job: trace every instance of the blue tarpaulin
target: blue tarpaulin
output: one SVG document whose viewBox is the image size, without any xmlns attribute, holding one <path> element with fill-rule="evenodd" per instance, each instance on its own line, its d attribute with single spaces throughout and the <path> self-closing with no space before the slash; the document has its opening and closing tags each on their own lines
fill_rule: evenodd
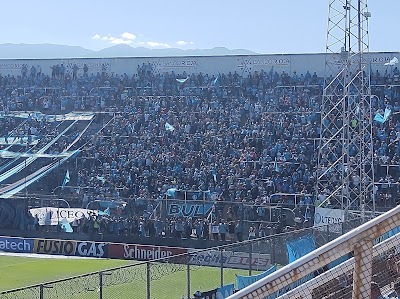
<svg viewBox="0 0 400 299">
<path fill-rule="evenodd" d="M 259 280 L 264 277 L 265 277 L 274 272 L 277 270 L 277 266 L 275 265 L 273 265 L 273 266 L 264 272 L 259 274 L 250 276 L 246 276 L 236 275 L 237 288 L 240 290 Z"/>
</svg>

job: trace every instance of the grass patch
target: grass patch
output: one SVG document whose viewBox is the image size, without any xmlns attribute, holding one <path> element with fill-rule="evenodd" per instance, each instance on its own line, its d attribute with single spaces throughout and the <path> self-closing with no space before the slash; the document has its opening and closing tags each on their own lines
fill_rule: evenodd
<svg viewBox="0 0 400 299">
<path fill-rule="evenodd" d="M 0 291 L 12 289 L 59 279 L 97 271 L 110 268 L 131 264 L 131 261 L 99 259 L 64 259 L 42 258 L 21 257 L 7 256 L 0 256 Z"/>
<path fill-rule="evenodd" d="M 97 259 L 66 259 L 14 257 L 10 256 L 0 256 L 0 291 L 8 290 L 65 278 L 112 268 L 125 265 L 138 263 L 134 261 Z M 128 267 L 106 273 L 103 277 L 103 298 L 117 298 L 121 299 L 136 298 L 147 298 L 147 270 L 146 263 L 132 267 Z M 150 287 L 152 299 L 172 298 L 176 299 L 187 298 L 188 290 L 188 270 L 187 265 L 181 265 L 161 263 L 152 263 L 150 267 L 151 279 Z M 99 275 L 91 275 L 50 285 L 44 289 L 44 298 L 84 298 L 92 299 L 99 298 Z M 198 290 L 205 291 L 219 287 L 221 283 L 221 269 L 213 267 L 190 266 L 190 295 Z M 235 274 L 248 275 L 248 270 L 223 269 L 223 285 L 236 282 Z M 14 298 L 35 298 L 39 296 L 39 288 L 19 292 Z M 252 272 L 255 274 L 260 272 Z"/>
</svg>

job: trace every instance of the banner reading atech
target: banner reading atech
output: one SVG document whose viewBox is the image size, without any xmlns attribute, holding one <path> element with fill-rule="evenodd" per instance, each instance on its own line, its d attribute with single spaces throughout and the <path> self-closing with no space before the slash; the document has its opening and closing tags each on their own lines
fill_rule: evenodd
<svg viewBox="0 0 400 299">
<path fill-rule="evenodd" d="M 0 237 L 0 251 L 6 252 L 23 253 L 32 253 L 34 248 L 33 243 L 34 245 L 33 239 L 16 238 L 6 237 Z"/>
</svg>

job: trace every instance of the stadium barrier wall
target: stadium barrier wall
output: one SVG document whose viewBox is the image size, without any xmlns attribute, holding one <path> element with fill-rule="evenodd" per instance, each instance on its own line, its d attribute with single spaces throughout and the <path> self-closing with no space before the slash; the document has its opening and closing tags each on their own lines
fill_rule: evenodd
<svg viewBox="0 0 400 299">
<path fill-rule="evenodd" d="M 33 243 L 32 252 L 42 253 L 96 257 L 127 258 L 137 260 L 145 260 L 135 264 L 41 284 L 29 287 L 0 292 L 0 299 L 19 298 L 116 298 L 120 299 L 127 298 L 142 298 L 150 299 L 159 298 L 192 298 L 194 292 L 198 291 L 215 290 L 219 287 L 227 287 L 235 283 L 235 274 L 252 276 L 268 269 L 273 265 L 283 266 L 288 264 L 287 243 L 293 240 L 301 239 L 312 235 L 318 247 L 331 241 L 341 234 L 319 229 L 310 228 L 257 239 L 201 250 L 158 246 L 66 240 L 25 239 Z M 9 238 L 16 241 L 21 242 L 25 238 Z M 351 224 L 347 224 L 346 229 L 350 229 Z M 164 257 L 160 259 L 152 258 Z"/>
<path fill-rule="evenodd" d="M 397 207 L 384 214 L 377 217 L 293 262 L 264 278 L 228 297 L 230 299 L 266 299 L 274 298 L 284 299 L 288 298 L 315 299 L 325 298 L 340 299 L 352 298 L 357 299 L 397 297 L 400 293 L 399 287 L 400 283 L 400 206 Z M 336 266 L 328 270 L 327 266 L 334 262 Z"/>
<path fill-rule="evenodd" d="M 138 244 L 158 246 L 177 247 L 186 247 L 199 249 L 203 249 L 233 243 L 228 241 L 223 241 L 188 239 L 184 239 L 169 237 L 159 237 L 155 238 L 147 237 L 124 236 L 111 234 L 96 234 L 80 233 L 52 232 L 29 230 L 24 230 L 24 231 L 13 229 L 0 229 L 0 236 L 5 236 L 42 239 L 61 239 L 65 240 L 88 241 L 112 243 L 123 243 Z"/>
</svg>

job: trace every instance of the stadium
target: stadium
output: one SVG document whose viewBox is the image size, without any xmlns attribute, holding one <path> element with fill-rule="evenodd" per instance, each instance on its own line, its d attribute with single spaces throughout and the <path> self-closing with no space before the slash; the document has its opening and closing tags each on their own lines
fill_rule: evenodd
<svg viewBox="0 0 400 299">
<path fill-rule="evenodd" d="M 369 52 L 368 20 L 371 16 L 365 1 L 337 1 L 330 1 L 326 53 L 249 55 L 40 59 L 0 59 L 0 298 L 144 298 L 148 299 L 177 298 L 281 299 L 400 298 L 399 242 L 400 212 L 399 202 L 400 188 L 400 72 L 397 66 L 400 52 Z"/>
</svg>

